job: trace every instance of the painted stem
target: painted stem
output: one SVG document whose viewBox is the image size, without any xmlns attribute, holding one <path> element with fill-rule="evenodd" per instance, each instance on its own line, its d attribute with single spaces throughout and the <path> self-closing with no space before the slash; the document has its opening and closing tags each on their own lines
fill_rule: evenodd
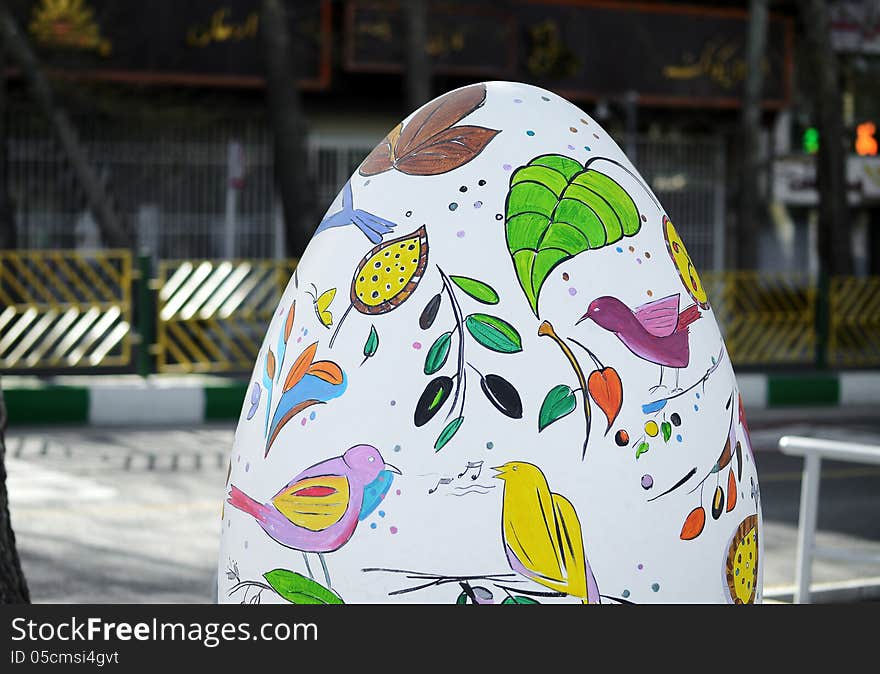
<svg viewBox="0 0 880 674">
<path fill-rule="evenodd" d="M 586 431 L 586 436 L 583 444 L 582 459 L 585 459 L 591 426 L 591 409 L 589 398 L 587 382 L 583 372 L 576 358 L 571 350 L 568 346 L 556 333 L 553 327 L 549 322 L 545 320 L 540 325 L 538 331 L 538 336 L 549 336 L 555 341 L 563 352 L 574 370 L 579 382 L 584 403 L 584 411 Z"/>
<path fill-rule="evenodd" d="M 661 401 L 668 401 L 684 395 L 701 384 L 705 384 L 709 377 L 719 366 L 723 357 L 724 351 L 723 348 L 719 353 L 719 355 L 714 364 L 708 369 L 704 375 L 690 386 L 689 387 L 669 396 L 652 401 L 642 406 L 653 405 Z"/>
<path fill-rule="evenodd" d="M 449 297 L 456 323 L 456 330 L 459 340 L 457 366 L 457 371 L 460 376 L 456 380 L 456 387 L 451 408 L 447 415 L 446 420 L 450 417 L 455 409 L 459 394 L 461 391 L 461 410 L 459 416 L 463 416 L 466 393 L 466 374 L 465 369 L 463 317 L 460 307 L 455 297 L 448 277 L 442 269 L 437 264 L 437 269 L 443 282 L 444 289 Z"/>
<path fill-rule="evenodd" d="M 661 206 L 647 185 L 632 171 L 621 163 L 615 160 L 606 157 L 596 156 L 587 161 L 584 166 L 585 171 L 591 164 L 597 161 L 604 161 L 615 165 L 628 174 L 643 188 L 648 196 L 653 202 L 656 207 L 662 212 L 663 210 Z"/>
<path fill-rule="evenodd" d="M 348 315 L 353 307 L 353 303 L 350 303 L 348 307 L 340 319 L 334 332 L 329 343 L 329 348 L 332 348 L 338 333 L 345 319 Z"/>
</svg>

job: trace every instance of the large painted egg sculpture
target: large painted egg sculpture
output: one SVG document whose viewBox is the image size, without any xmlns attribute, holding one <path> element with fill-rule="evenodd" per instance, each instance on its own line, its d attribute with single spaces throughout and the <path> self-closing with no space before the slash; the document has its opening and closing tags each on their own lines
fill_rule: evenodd
<svg viewBox="0 0 880 674">
<path fill-rule="evenodd" d="M 589 115 L 553 93 L 520 83 L 493 82 L 463 87 L 431 101 L 394 128 L 360 165 L 327 211 L 282 297 L 258 356 L 236 433 L 224 504 L 217 594 L 222 602 L 511 604 L 695 602 L 753 603 L 761 600 L 763 535 L 757 475 L 739 390 L 708 296 L 670 215 L 617 145 Z"/>
</svg>

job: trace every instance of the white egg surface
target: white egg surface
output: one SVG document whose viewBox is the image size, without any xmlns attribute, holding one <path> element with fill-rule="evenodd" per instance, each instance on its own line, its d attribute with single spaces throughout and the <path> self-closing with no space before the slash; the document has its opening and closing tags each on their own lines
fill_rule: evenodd
<svg viewBox="0 0 880 674">
<path fill-rule="evenodd" d="M 602 128 L 579 108 L 551 92 L 519 83 L 491 82 L 467 86 L 435 99 L 404 120 L 371 152 L 331 204 L 283 295 L 260 350 L 235 436 L 224 505 L 218 577 L 219 601 L 258 603 L 541 603 L 757 602 L 761 600 L 763 535 L 757 474 L 739 391 L 711 303 L 675 226 L 635 167 Z"/>
</svg>

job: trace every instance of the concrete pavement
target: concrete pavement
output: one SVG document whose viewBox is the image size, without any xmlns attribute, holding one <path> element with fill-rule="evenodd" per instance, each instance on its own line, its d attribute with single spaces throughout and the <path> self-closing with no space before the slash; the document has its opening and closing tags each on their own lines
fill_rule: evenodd
<svg viewBox="0 0 880 674">
<path fill-rule="evenodd" d="M 46 429 L 18 428 L 8 434 L 8 465 L 12 518 L 34 602 L 211 602 L 227 454 L 233 438 L 232 424 L 224 423 L 188 428 L 123 428 L 79 427 Z M 872 408 L 846 410 L 838 408 L 826 414 L 816 410 L 754 411 L 749 417 L 760 470 L 765 523 L 765 595 L 786 600 L 794 583 L 794 556 L 800 483 L 800 461 L 775 451 L 777 439 L 785 433 L 880 443 L 880 420 Z M 823 471 L 817 545 L 845 545 L 880 554 L 880 468 L 828 463 Z M 880 565 L 853 565 L 821 559 L 815 561 L 813 577 L 817 601 L 845 601 L 880 598 Z"/>
</svg>

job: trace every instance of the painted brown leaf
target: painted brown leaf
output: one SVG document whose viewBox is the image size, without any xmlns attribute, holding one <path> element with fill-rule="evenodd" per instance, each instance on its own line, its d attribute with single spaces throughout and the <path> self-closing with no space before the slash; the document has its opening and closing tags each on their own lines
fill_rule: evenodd
<svg viewBox="0 0 880 674">
<path fill-rule="evenodd" d="M 400 134 L 395 151 L 396 158 L 403 157 L 419 149 L 439 133 L 448 129 L 485 103 L 486 89 L 484 84 L 476 84 L 447 94 L 427 104 L 412 117 Z"/>
<path fill-rule="evenodd" d="M 737 501 L 737 490 L 736 479 L 731 468 L 728 477 L 728 498 L 726 510 L 728 512 L 732 511 L 736 505 Z"/>
<path fill-rule="evenodd" d="M 426 143 L 409 153 L 396 159 L 395 167 L 402 172 L 411 175 L 438 175 L 455 169 L 470 161 L 480 153 L 499 131 L 482 127 L 462 125 L 448 129 L 437 134 Z"/>
<path fill-rule="evenodd" d="M 275 375 L 276 367 L 276 359 L 274 354 L 269 347 L 266 362 L 266 373 L 269 379 L 273 379 Z"/>
<path fill-rule="evenodd" d="M 369 176 L 378 174 L 393 168 L 395 147 L 402 130 L 402 124 L 398 124 L 370 153 L 362 163 L 359 169 L 359 173 L 365 176 Z"/>
</svg>

